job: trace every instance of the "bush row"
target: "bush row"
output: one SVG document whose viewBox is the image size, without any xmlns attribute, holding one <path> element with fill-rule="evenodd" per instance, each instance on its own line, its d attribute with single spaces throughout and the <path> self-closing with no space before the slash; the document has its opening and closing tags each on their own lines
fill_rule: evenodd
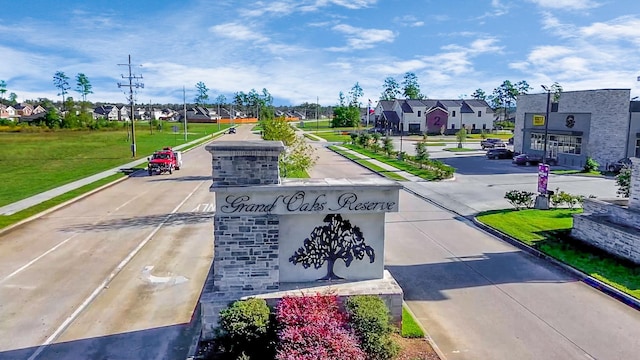
<svg viewBox="0 0 640 360">
<path fill-rule="evenodd" d="M 557 207 L 566 206 L 571 209 L 575 208 L 577 206 L 582 206 L 585 197 L 581 195 L 574 195 L 561 191 L 557 188 L 555 192 L 550 192 L 549 199 L 553 207 Z M 534 203 L 534 197 L 535 193 L 522 190 L 512 190 L 507 192 L 506 191 L 504 198 L 516 209 L 531 208 Z"/>
<path fill-rule="evenodd" d="M 399 346 L 391 339 L 392 328 L 389 311 L 383 300 L 376 296 L 354 296 L 346 300 L 342 311 L 337 295 L 318 295 L 312 296 L 288 297 L 281 299 L 273 313 L 262 298 L 236 301 L 220 312 L 219 327 L 216 332 L 216 359 L 271 359 L 286 360 L 327 359 L 362 360 L 366 359 L 385 360 L 394 358 L 398 354 Z"/>
</svg>

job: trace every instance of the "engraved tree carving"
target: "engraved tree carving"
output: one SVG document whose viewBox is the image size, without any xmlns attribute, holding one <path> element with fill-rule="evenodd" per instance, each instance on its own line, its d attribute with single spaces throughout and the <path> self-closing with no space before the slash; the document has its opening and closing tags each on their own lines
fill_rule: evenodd
<svg viewBox="0 0 640 360">
<path fill-rule="evenodd" d="M 323 221 L 325 224 L 314 228 L 309 237 L 304 240 L 303 245 L 288 260 L 295 265 L 300 264 L 306 269 L 312 266 L 316 269 L 321 268 L 326 261 L 327 265 L 327 275 L 317 280 L 326 280 L 343 279 L 334 273 L 334 266 L 336 261 L 340 259 L 344 261 L 345 265 L 349 267 L 354 259 L 363 260 L 366 254 L 369 258 L 370 263 L 374 263 L 375 257 L 374 249 L 366 244 L 362 232 L 358 226 L 352 226 L 349 220 L 344 220 L 340 214 L 328 214 Z"/>
</svg>

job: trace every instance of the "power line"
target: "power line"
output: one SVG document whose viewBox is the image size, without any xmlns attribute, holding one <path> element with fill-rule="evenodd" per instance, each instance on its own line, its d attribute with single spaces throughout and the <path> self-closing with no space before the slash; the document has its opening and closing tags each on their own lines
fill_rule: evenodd
<svg viewBox="0 0 640 360">
<path fill-rule="evenodd" d="M 128 64 L 117 64 L 120 66 L 128 66 L 128 76 L 121 75 L 123 79 L 128 79 L 128 84 L 124 83 L 118 83 L 119 88 L 125 87 L 129 87 L 129 96 L 128 98 L 130 106 L 130 111 L 132 142 L 131 146 L 132 156 L 134 159 L 136 156 L 135 129 L 134 101 L 133 88 L 144 88 L 144 84 L 137 81 L 143 78 L 140 74 L 140 76 L 133 75 L 132 72 L 131 55 L 128 55 Z"/>
</svg>

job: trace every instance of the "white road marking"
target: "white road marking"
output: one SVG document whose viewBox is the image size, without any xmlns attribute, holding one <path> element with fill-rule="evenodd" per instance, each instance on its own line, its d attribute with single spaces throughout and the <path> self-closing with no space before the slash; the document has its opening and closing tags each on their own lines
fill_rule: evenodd
<svg viewBox="0 0 640 360">
<path fill-rule="evenodd" d="M 151 272 L 155 266 L 145 266 L 142 271 L 143 279 L 152 284 L 163 284 L 174 285 L 186 282 L 189 280 L 183 276 L 171 276 L 161 277 L 152 275 Z"/>
<path fill-rule="evenodd" d="M 55 332 L 44 341 L 28 359 L 29 360 L 33 360 L 45 350 L 61 333 L 65 331 L 68 327 L 91 303 L 99 295 L 133 258 L 151 239 L 171 217 L 175 213 L 183 206 L 186 202 L 200 187 L 205 182 L 203 181 L 196 186 L 194 190 L 183 199 L 167 216 L 145 239 L 122 260 L 111 273 L 84 301 L 56 330 Z"/>
<path fill-rule="evenodd" d="M 80 234 L 74 234 L 53 247 L 42 254 L 16 270 L 4 278 L 0 280 L 0 284 L 7 280 L 11 278 L 24 270 L 45 256 L 54 251 L 58 248 L 66 243 L 75 237 L 79 235 Z"/>
<path fill-rule="evenodd" d="M 44 257 L 57 249 L 75 237 L 80 234 L 75 234 L 59 243 L 42 254 L 16 270 L 4 278 L 0 280 L 0 284 L 11 278 L 19 273 L 23 271 Z M 146 192 L 146 191 L 142 193 L 135 196 L 131 199 L 127 201 L 113 210 L 112 213 L 116 212 L 136 199 Z M 98 224 L 99 220 L 91 224 L 93 225 Z"/>
</svg>

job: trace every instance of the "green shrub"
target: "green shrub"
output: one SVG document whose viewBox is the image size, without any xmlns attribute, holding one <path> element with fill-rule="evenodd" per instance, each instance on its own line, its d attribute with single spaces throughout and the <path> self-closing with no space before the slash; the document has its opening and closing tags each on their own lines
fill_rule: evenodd
<svg viewBox="0 0 640 360">
<path fill-rule="evenodd" d="M 264 299 L 253 299 L 235 301 L 228 307 L 220 311 L 219 328 L 217 329 L 216 340 L 225 357 L 235 359 L 243 355 L 252 358 L 260 358 L 265 354 L 275 354 L 274 343 L 274 332 L 271 325 L 271 312 Z"/>
<path fill-rule="evenodd" d="M 567 193 L 563 191 L 559 191 L 559 188 L 556 188 L 556 191 L 550 196 L 550 200 L 553 207 L 558 207 L 563 205 L 567 205 L 571 210 L 577 205 L 581 205 L 584 201 L 584 196 L 580 195 L 574 195 Z"/>
<path fill-rule="evenodd" d="M 392 327 L 389 321 L 390 318 L 389 311 L 384 302 L 380 297 L 371 295 L 351 296 L 345 303 L 345 307 L 349 317 L 349 321 L 356 335 L 360 340 L 362 349 L 367 355 L 367 359 L 378 360 L 392 359 L 399 353 L 399 346 L 391 337 Z"/>
<path fill-rule="evenodd" d="M 620 197 L 629 198 L 630 194 L 631 168 L 624 166 L 616 177 L 616 185 L 618 186 L 617 193 Z"/>
<path fill-rule="evenodd" d="M 533 204 L 534 198 L 533 200 L 534 193 L 532 192 L 516 190 L 511 190 L 505 194 L 504 198 L 508 200 L 511 205 L 517 210 L 524 208 L 530 208 Z"/>
<path fill-rule="evenodd" d="M 600 165 L 597 161 L 590 157 L 587 157 L 583 170 L 585 172 L 597 172 L 599 169 Z"/>
</svg>

